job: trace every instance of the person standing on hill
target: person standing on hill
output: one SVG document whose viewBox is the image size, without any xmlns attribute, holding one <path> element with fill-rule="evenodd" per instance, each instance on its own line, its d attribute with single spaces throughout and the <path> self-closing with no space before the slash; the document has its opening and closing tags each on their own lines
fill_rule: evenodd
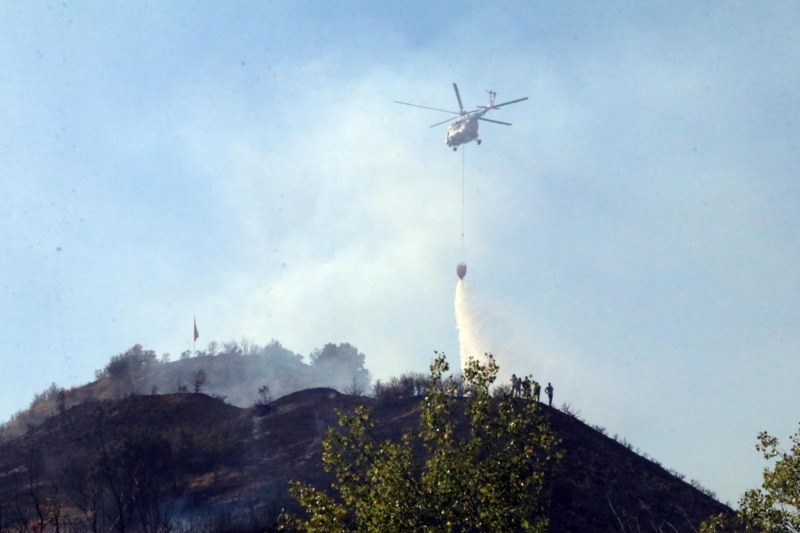
<svg viewBox="0 0 800 533">
<path fill-rule="evenodd" d="M 533 397 L 535 401 L 539 402 L 540 400 L 541 387 L 538 381 L 534 381 L 533 392 Z"/>
<path fill-rule="evenodd" d="M 552 407 L 552 403 L 553 393 L 554 390 L 550 382 L 548 382 L 548 386 L 546 387 L 545 391 L 548 397 L 548 402 L 550 407 Z"/>
</svg>

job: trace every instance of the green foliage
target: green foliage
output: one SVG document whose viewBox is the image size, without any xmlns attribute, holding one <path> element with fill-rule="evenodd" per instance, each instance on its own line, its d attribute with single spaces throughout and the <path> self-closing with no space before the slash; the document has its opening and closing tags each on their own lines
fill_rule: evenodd
<svg viewBox="0 0 800 533">
<path fill-rule="evenodd" d="M 761 489 L 748 490 L 741 499 L 739 515 L 742 521 L 749 526 L 762 529 L 766 532 L 800 532 L 800 429 L 791 439 L 793 444 L 790 451 L 782 450 L 777 439 L 764 432 L 759 434 L 756 449 L 769 461 L 776 460 L 772 469 L 766 468 L 763 474 L 763 484 Z"/>
<path fill-rule="evenodd" d="M 700 533 L 712 533 L 720 531 L 739 531 L 773 533 L 800 533 L 800 430 L 791 437 L 792 446 L 789 451 L 781 449 L 778 439 L 765 432 L 759 433 L 756 448 L 767 461 L 773 462 L 772 468 L 766 468 L 763 473 L 763 483 L 761 488 L 748 490 L 739 501 L 739 510 L 735 518 L 728 519 L 722 516 L 717 516 L 704 523 Z"/>
<path fill-rule="evenodd" d="M 704 521 L 700 527 L 699 533 L 718 533 L 734 531 L 740 531 L 743 529 L 734 525 L 735 521 L 733 517 L 730 517 L 724 514 L 717 514 Z"/>
<path fill-rule="evenodd" d="M 422 400 L 420 424 L 416 431 L 406 431 L 399 442 L 381 441 L 375 437 L 375 426 L 369 409 L 360 406 L 352 414 L 340 415 L 341 432 L 331 428 L 323 445 L 323 459 L 326 469 L 335 474 L 334 496 L 300 483 L 294 483 L 291 492 L 304 508 L 308 516 L 294 519 L 293 525 L 302 531 L 317 532 L 342 531 L 548 531 L 546 488 L 554 462 L 560 458 L 556 438 L 545 421 L 538 404 L 529 397 L 492 399 L 490 388 L 496 377 L 498 368 L 492 357 L 486 366 L 472 360 L 464 372 L 465 400 L 458 399 L 459 383 L 452 377 L 445 378 L 448 366 L 443 355 L 438 355 L 432 364 L 427 396 Z"/>
</svg>

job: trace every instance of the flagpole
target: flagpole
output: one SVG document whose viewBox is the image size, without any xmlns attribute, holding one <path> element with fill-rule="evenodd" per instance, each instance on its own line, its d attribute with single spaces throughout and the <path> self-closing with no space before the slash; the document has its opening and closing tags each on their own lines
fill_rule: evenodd
<svg viewBox="0 0 800 533">
<path fill-rule="evenodd" d="M 193 334 L 193 357 L 197 358 L 196 345 L 196 341 L 198 337 L 198 332 L 196 324 L 196 315 L 193 315 L 193 321 L 194 325 Z"/>
</svg>

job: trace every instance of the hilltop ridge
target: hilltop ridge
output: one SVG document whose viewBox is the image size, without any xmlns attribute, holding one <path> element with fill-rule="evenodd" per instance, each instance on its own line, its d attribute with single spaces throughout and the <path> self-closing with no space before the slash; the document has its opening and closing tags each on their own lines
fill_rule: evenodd
<svg viewBox="0 0 800 533">
<path fill-rule="evenodd" d="M 305 361 L 303 356 L 286 349 L 274 340 L 263 347 L 249 342 L 209 343 L 209 348 L 192 356 L 186 351 L 179 360 L 170 361 L 168 357 L 157 358 L 154 351 L 145 349 L 138 344 L 111 358 L 105 367 L 96 371 L 96 379 L 88 384 L 65 388 L 52 384 L 47 390 L 35 395 L 29 407 L 18 412 L 1 427 L 4 436 L 20 436 L 53 415 L 85 402 L 123 398 L 133 395 L 147 395 L 189 392 L 202 392 L 240 407 L 249 407 L 260 399 L 281 397 L 292 392 L 317 387 L 328 387 L 358 395 L 368 390 L 372 378 L 365 366 L 365 355 L 349 343 L 329 343 L 311 353 Z"/>
</svg>

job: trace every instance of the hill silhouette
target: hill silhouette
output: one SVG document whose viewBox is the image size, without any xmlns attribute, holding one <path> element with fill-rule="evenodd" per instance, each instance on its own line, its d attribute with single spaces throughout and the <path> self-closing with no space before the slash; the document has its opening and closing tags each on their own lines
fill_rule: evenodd
<svg viewBox="0 0 800 533">
<path fill-rule="evenodd" d="M 79 404 L 92 401 L 123 398 L 131 395 L 160 394 L 200 391 L 240 407 L 250 407 L 263 396 L 277 398 L 296 391 L 318 387 L 329 387 L 340 391 L 359 394 L 368 390 L 371 379 L 370 373 L 365 367 L 365 355 L 349 343 L 328 343 L 308 355 L 308 362 L 300 355 L 285 348 L 275 340 L 263 346 L 248 342 L 209 343 L 209 348 L 192 357 L 187 352 L 177 361 L 158 360 L 154 351 L 145 349 L 138 344 L 112 358 L 106 366 L 96 372 L 96 380 L 85 385 L 65 389 L 53 384 L 46 390 L 35 396 L 28 409 L 20 411 L 1 427 L 4 436 L 18 436 L 53 415 Z M 200 383 L 197 376 L 201 371 L 205 381 Z M 264 394 L 258 394 L 261 387 L 266 387 Z"/>
<path fill-rule="evenodd" d="M 204 394 L 173 394 L 138 396 L 80 404 L 51 417 L 22 436 L 7 440 L 0 447 L 0 530 L 15 530 L 23 523 L 44 526 L 55 517 L 74 526 L 74 531 L 119 529 L 120 520 L 131 530 L 157 530 L 156 525 L 168 523 L 175 529 L 217 531 L 264 531 L 275 527 L 281 510 L 297 510 L 287 491 L 289 480 L 300 480 L 325 488 L 332 480 L 322 467 L 321 454 L 326 428 L 336 424 L 337 410 L 347 411 L 364 404 L 372 407 L 379 438 L 399 439 L 402 429 L 417 426 L 420 397 L 389 402 L 343 394 L 325 387 L 294 392 L 273 402 L 268 409 L 239 408 Z M 662 468 L 568 414 L 542 406 L 566 452 L 550 490 L 552 532 L 627 531 L 695 531 L 704 518 L 730 509 Z"/>
</svg>

